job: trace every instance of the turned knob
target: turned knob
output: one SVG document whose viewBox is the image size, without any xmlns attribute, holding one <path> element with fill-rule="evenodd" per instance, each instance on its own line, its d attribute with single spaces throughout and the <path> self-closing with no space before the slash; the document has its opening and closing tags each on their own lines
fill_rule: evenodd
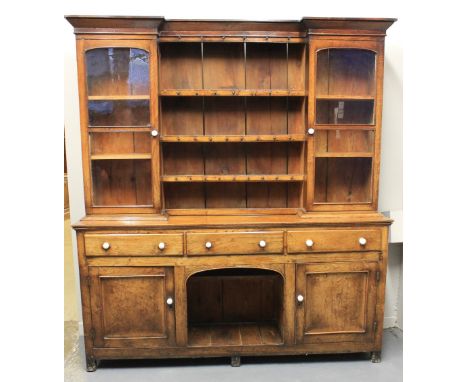
<svg viewBox="0 0 468 382">
<path fill-rule="evenodd" d="M 168 306 L 172 306 L 174 302 L 173 300 L 174 299 L 170 297 L 168 298 L 167 298 L 166 302 Z"/>
<path fill-rule="evenodd" d="M 212 248 L 212 243 L 209 241 L 208 240 L 205 244 L 205 247 L 208 249 Z"/>
<path fill-rule="evenodd" d="M 300 294 L 298 295 L 297 296 L 297 300 L 300 304 L 301 303 L 304 301 L 304 296 Z"/>
<path fill-rule="evenodd" d="M 361 246 L 365 246 L 367 242 L 366 238 L 362 237 L 359 238 L 359 243 Z"/>
<path fill-rule="evenodd" d="M 158 134 L 159 134 L 157 130 L 155 130 L 155 129 L 151 131 L 151 135 L 154 137 L 158 136 Z"/>
<path fill-rule="evenodd" d="M 265 248 L 267 243 L 265 242 L 267 241 L 261 240 L 260 240 L 258 244 L 261 248 Z"/>
<path fill-rule="evenodd" d="M 165 249 L 165 244 L 164 242 L 160 242 L 158 245 L 158 247 L 161 251 Z"/>
<path fill-rule="evenodd" d="M 313 246 L 314 242 L 310 239 L 309 239 L 305 241 L 306 246 L 310 248 Z"/>
<path fill-rule="evenodd" d="M 313 135 L 315 132 L 316 131 L 312 128 L 309 128 L 307 131 L 309 135 Z"/>
<path fill-rule="evenodd" d="M 111 246 L 110 243 L 106 242 L 105 241 L 102 245 L 102 247 L 104 250 L 108 250 Z"/>
</svg>

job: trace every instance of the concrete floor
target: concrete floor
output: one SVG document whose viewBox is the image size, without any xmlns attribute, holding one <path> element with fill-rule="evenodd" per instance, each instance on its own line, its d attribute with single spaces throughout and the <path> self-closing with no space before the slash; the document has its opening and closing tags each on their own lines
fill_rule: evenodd
<svg viewBox="0 0 468 382">
<path fill-rule="evenodd" d="M 270 357 L 242 358 L 242 366 L 237 368 L 231 367 L 229 358 L 209 359 L 162 360 L 143 360 L 109 361 L 101 362 L 96 372 L 85 372 L 83 342 L 82 337 L 78 338 L 77 329 L 73 332 L 73 327 L 69 326 L 70 333 L 65 335 L 67 341 L 76 341 L 65 348 L 69 350 L 65 358 L 65 382 L 100 381 L 110 381 L 114 382 L 127 381 L 180 381 L 227 382 L 231 381 L 240 382 L 260 381 L 277 382 L 299 382 L 303 381 L 312 382 L 316 381 L 325 382 L 331 381 L 388 382 L 402 382 L 402 331 L 397 328 L 384 330 L 382 362 L 376 365 L 364 358 L 363 354 L 335 356 L 337 355 L 318 356 Z"/>
</svg>

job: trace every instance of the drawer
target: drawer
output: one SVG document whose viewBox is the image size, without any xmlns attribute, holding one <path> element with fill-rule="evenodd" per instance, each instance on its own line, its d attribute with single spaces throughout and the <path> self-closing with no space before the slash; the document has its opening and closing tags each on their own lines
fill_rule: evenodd
<svg viewBox="0 0 468 382">
<path fill-rule="evenodd" d="M 85 251 L 87 256 L 149 256 L 172 255 L 183 255 L 183 233 L 175 234 L 85 234 Z"/>
<path fill-rule="evenodd" d="M 187 233 L 187 255 L 194 255 L 243 254 L 283 253 L 284 249 L 283 238 L 283 232 L 218 232 L 214 233 Z"/>
<path fill-rule="evenodd" d="M 287 235 L 288 249 L 288 253 L 303 253 L 312 252 L 335 251 L 360 251 L 381 250 L 381 230 L 356 230 L 320 230 L 298 231 L 289 231 Z"/>
</svg>

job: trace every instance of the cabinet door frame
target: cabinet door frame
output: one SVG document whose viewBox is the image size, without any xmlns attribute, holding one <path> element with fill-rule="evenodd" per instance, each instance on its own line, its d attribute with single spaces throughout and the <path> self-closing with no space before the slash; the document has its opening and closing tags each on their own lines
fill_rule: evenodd
<svg viewBox="0 0 468 382">
<path fill-rule="evenodd" d="M 342 263 L 305 263 L 296 265 L 296 299 L 299 294 L 304 297 L 303 303 L 297 303 L 296 314 L 296 343 L 313 344 L 336 342 L 349 342 L 372 343 L 375 341 L 376 303 L 377 305 L 378 285 L 377 280 L 379 268 L 378 262 L 344 262 Z M 313 331 L 305 331 L 305 324 L 306 315 L 309 299 L 313 296 L 307 296 L 307 278 L 315 274 L 336 274 L 340 273 L 347 274 L 355 273 L 366 274 L 365 304 L 364 302 L 364 326 L 359 330 Z"/>
<path fill-rule="evenodd" d="M 88 97 L 86 75 L 86 52 L 93 49 L 106 48 L 133 48 L 145 50 L 148 54 L 149 58 L 150 104 L 150 127 L 137 128 L 137 131 L 146 132 L 150 135 L 153 129 L 159 130 L 159 105 L 158 94 L 159 90 L 158 79 L 158 54 L 155 38 L 135 39 L 129 39 L 125 36 L 109 36 L 108 38 L 92 39 L 77 38 L 77 59 L 80 112 L 80 118 L 83 174 L 86 214 L 128 213 L 159 213 L 161 209 L 160 160 L 160 142 L 159 135 L 151 138 L 151 178 L 152 184 L 151 188 L 153 205 L 149 207 L 130 206 L 126 207 L 112 206 L 93 206 L 93 192 L 89 136 Z M 115 131 L 124 131 L 120 128 L 115 128 Z"/>
<path fill-rule="evenodd" d="M 307 152 L 306 209 L 310 211 L 372 211 L 377 209 L 378 203 L 379 175 L 380 171 L 381 137 L 383 93 L 384 59 L 384 37 L 362 37 L 358 39 L 354 37 L 344 37 L 314 36 L 309 38 L 309 58 L 308 123 L 308 127 L 316 130 L 331 130 L 342 129 L 346 130 L 359 129 L 375 131 L 371 173 L 371 202 L 355 203 L 315 203 L 315 158 L 314 135 L 307 135 Z M 376 53 L 374 116 L 374 125 L 317 125 L 315 120 L 316 110 L 316 85 L 317 63 L 317 52 L 324 49 L 358 49 L 370 51 Z"/>
<path fill-rule="evenodd" d="M 94 342 L 94 347 L 138 348 L 146 348 L 167 347 L 172 346 L 175 342 L 175 311 L 173 306 L 169 307 L 166 303 L 166 299 L 170 297 L 174 300 L 174 278 L 172 268 L 168 267 L 89 267 L 90 283 L 90 294 L 92 323 Z M 106 336 L 106 331 L 104 319 L 103 288 L 103 282 L 109 279 L 152 278 L 160 278 L 164 283 L 164 295 L 160 300 L 160 304 L 159 308 L 163 310 L 164 320 L 164 334 L 160 336 L 152 336 L 130 337 L 120 336 L 110 337 Z"/>
</svg>

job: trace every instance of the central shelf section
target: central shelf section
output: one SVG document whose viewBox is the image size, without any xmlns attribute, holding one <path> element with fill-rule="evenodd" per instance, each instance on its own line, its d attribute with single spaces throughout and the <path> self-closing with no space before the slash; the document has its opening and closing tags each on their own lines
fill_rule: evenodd
<svg viewBox="0 0 468 382">
<path fill-rule="evenodd" d="M 161 177 L 164 199 L 164 207 L 169 210 L 180 209 L 226 209 L 297 208 L 301 206 L 302 191 L 305 179 L 305 134 L 307 123 L 307 78 L 306 71 L 307 45 L 303 43 L 271 42 L 163 42 L 159 43 L 160 61 L 159 69 L 160 135 L 162 158 L 162 172 Z"/>
</svg>

